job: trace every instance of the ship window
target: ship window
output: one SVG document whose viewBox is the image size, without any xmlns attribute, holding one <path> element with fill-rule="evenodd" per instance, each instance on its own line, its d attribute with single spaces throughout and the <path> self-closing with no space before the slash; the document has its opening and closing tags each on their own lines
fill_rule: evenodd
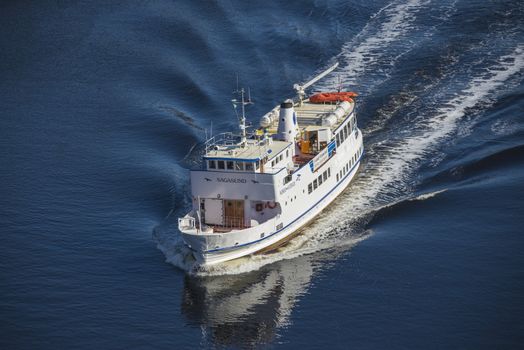
<svg viewBox="0 0 524 350">
<path fill-rule="evenodd" d="M 255 170 L 258 170 L 260 166 L 260 162 L 258 159 L 255 164 Z"/>
<path fill-rule="evenodd" d="M 309 195 L 312 191 L 312 186 L 311 182 L 308 186 L 308 193 Z"/>
<path fill-rule="evenodd" d="M 229 170 L 233 170 L 234 168 L 234 162 L 232 161 L 227 161 L 226 163 L 228 171 Z"/>
<path fill-rule="evenodd" d="M 336 180 L 338 183 L 339 179 L 339 174 L 337 174 L 336 176 Z"/>
<path fill-rule="evenodd" d="M 289 150 L 286 150 L 286 158 L 289 157 L 289 152 L 288 154 Z"/>
<path fill-rule="evenodd" d="M 322 175 L 318 176 L 318 181 L 319 187 L 323 182 Z"/>
<path fill-rule="evenodd" d="M 239 171 L 243 171 L 244 169 L 244 163 L 242 162 L 237 162 L 239 161 L 235 162 L 235 170 Z"/>
<path fill-rule="evenodd" d="M 225 167 L 224 168 L 224 164 L 225 166 L 224 161 L 220 160 L 216 162 L 219 164 L 218 165 L 218 169 L 222 169 L 222 171 Z"/>
<path fill-rule="evenodd" d="M 330 177 L 330 168 L 328 168 L 327 172 L 328 170 L 328 177 Z"/>
<path fill-rule="evenodd" d="M 216 164 L 214 160 L 210 160 L 208 161 L 209 167 L 208 165 L 209 169 L 214 169 L 216 168 Z"/>
<path fill-rule="evenodd" d="M 248 171 L 252 171 L 254 170 L 253 165 L 253 163 L 251 162 L 246 162 L 245 165 L 245 170 Z"/>
<path fill-rule="evenodd" d="M 279 157 L 279 161 L 282 161 L 283 157 L 282 153 Z"/>
<path fill-rule="evenodd" d="M 274 159 L 271 163 L 271 166 L 274 167 L 275 163 Z"/>
<path fill-rule="evenodd" d="M 324 171 L 323 176 L 323 177 L 324 182 L 327 178 L 327 171 Z"/>
<path fill-rule="evenodd" d="M 318 186 L 317 184 L 317 180 L 315 179 L 313 182 L 313 189 L 316 190 Z"/>
<path fill-rule="evenodd" d="M 337 148 L 340 144 L 340 136 L 338 133 L 336 136 L 336 142 Z"/>
</svg>

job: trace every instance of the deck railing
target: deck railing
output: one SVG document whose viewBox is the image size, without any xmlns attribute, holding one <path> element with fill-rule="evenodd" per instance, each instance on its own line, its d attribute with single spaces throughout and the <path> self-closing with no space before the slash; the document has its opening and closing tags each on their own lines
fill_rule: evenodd
<svg viewBox="0 0 524 350">
<path fill-rule="evenodd" d="M 183 217 L 178 219 L 178 224 L 179 228 L 190 229 L 194 229 L 195 227 L 195 218 L 191 217 Z"/>
</svg>

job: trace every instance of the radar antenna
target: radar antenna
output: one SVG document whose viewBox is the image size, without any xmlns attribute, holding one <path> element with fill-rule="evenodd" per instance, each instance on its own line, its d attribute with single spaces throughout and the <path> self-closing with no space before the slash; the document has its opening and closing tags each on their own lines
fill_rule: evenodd
<svg viewBox="0 0 524 350">
<path fill-rule="evenodd" d="M 338 67 L 339 63 L 337 61 L 336 63 L 304 84 L 300 85 L 301 84 L 294 84 L 293 87 L 297 93 L 300 102 L 302 102 L 305 97 L 305 89 L 312 85 L 330 73 Z"/>
</svg>

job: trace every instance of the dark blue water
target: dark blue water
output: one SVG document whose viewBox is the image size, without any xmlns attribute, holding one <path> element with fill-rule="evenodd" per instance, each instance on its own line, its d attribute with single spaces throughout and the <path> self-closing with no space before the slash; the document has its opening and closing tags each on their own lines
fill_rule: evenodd
<svg viewBox="0 0 524 350">
<path fill-rule="evenodd" d="M 156 0 L 139 2 L 6 2 L 0 5 L 0 258 L 0 348 L 9 349 L 219 348 L 223 347 L 403 349 L 516 349 L 524 342 L 524 7 L 519 1 L 442 0 L 354 1 L 206 2 Z M 284 98 L 292 95 L 292 83 L 304 81 L 337 60 L 341 63 L 335 74 L 315 85 L 315 90 L 337 88 L 339 78 L 347 89 L 360 92 L 358 111 L 367 154 L 357 180 L 334 204 L 287 246 L 269 255 L 248 258 L 194 274 L 176 228 L 176 218 L 189 209 L 188 169 L 197 165 L 204 133 L 233 130 L 237 122 L 229 101 L 238 75 L 241 85 L 250 87 L 255 104 L 248 112 L 252 123 Z"/>
</svg>

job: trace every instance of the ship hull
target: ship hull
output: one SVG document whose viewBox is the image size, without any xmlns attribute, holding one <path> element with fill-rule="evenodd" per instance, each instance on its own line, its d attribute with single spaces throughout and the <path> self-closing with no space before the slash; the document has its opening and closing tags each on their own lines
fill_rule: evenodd
<svg viewBox="0 0 524 350">
<path fill-rule="evenodd" d="M 251 240 L 246 243 L 218 249 L 208 249 L 214 245 L 210 243 L 210 238 L 218 238 L 215 240 L 223 242 L 223 237 L 229 234 L 219 235 L 215 234 L 205 235 L 182 231 L 182 236 L 187 246 L 193 251 L 193 255 L 199 265 L 208 266 L 217 264 L 249 255 L 266 252 L 276 248 L 284 244 L 295 236 L 299 230 L 312 220 L 332 203 L 344 190 L 352 181 L 360 166 L 361 155 L 353 167 L 333 188 L 306 211 L 283 228 L 270 233 L 263 239 L 256 239 L 260 237 L 260 232 L 266 231 L 266 227 L 262 225 L 258 229 L 244 234 L 251 236 Z"/>
</svg>

